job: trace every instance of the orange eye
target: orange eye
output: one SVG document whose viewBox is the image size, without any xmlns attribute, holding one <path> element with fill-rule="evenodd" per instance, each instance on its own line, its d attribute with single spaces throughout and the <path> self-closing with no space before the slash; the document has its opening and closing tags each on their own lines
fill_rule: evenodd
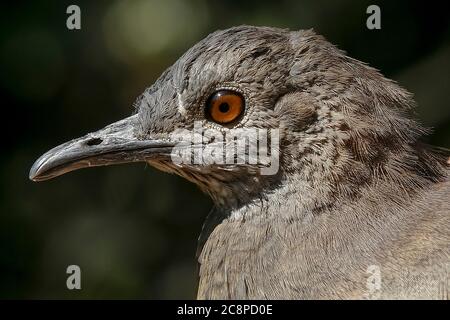
<svg viewBox="0 0 450 320">
<path fill-rule="evenodd" d="M 232 122 L 236 120 L 244 111 L 245 103 L 243 96 L 239 93 L 231 90 L 218 90 L 211 95 L 206 104 L 206 111 L 207 117 L 217 123 L 222 124 L 227 124 Z"/>
</svg>

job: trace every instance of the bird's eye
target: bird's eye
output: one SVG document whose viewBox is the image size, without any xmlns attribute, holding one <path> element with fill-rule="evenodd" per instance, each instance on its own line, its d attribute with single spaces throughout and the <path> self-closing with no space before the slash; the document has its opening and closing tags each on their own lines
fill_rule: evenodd
<svg viewBox="0 0 450 320">
<path fill-rule="evenodd" d="M 217 123 L 222 124 L 228 124 L 234 121 L 240 117 L 243 112 L 245 107 L 245 103 L 244 98 L 241 94 L 235 91 L 231 90 L 218 90 L 211 95 L 207 101 L 206 106 L 206 114 L 208 118 Z"/>
</svg>

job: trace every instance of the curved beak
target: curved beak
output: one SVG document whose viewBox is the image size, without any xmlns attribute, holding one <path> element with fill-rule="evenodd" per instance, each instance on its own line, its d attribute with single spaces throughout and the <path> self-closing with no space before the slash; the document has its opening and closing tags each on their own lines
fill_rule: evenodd
<svg viewBox="0 0 450 320">
<path fill-rule="evenodd" d="M 41 156 L 33 165 L 29 174 L 29 178 L 34 181 L 41 181 L 53 178 L 71 171 L 83 168 L 90 167 L 135 162 L 143 162 L 169 155 L 173 146 L 173 143 L 161 140 L 146 140 L 138 139 L 134 133 L 137 125 L 137 114 L 109 125 L 100 130 L 57 146 Z"/>
</svg>

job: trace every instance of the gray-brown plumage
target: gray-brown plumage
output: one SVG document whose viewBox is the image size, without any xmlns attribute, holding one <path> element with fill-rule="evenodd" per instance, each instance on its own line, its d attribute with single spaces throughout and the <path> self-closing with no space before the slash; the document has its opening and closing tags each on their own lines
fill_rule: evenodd
<svg viewBox="0 0 450 320">
<path fill-rule="evenodd" d="M 213 198 L 215 206 L 207 218 L 199 242 L 200 277 L 198 295 L 200 299 L 228 298 L 311 299 L 412 298 L 447 298 L 450 251 L 450 191 L 448 153 L 419 142 L 428 131 L 410 116 L 414 103 L 410 94 L 372 68 L 347 56 L 313 31 L 291 31 L 272 28 L 243 26 L 213 33 L 190 49 L 172 66 L 138 100 L 135 114 L 104 129 L 59 146 L 41 157 L 30 170 L 32 180 L 44 180 L 78 168 L 124 162 L 145 161 L 162 170 L 178 174 L 195 183 Z M 195 121 L 200 121 L 203 126 L 225 131 L 251 127 L 280 130 L 280 167 L 275 175 L 262 175 L 258 165 L 174 164 L 169 156 L 174 144 L 169 135 L 176 129 L 192 129 Z M 215 123 L 205 116 L 205 101 L 214 91 L 223 88 L 238 90 L 245 96 L 245 112 L 238 122 L 226 126 Z M 379 272 L 381 287 L 373 286 L 371 278 L 373 265 Z"/>
</svg>

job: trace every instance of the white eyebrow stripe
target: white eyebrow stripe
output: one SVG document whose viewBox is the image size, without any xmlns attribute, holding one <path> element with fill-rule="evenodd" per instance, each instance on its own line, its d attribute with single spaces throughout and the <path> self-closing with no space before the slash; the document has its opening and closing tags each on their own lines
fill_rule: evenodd
<svg viewBox="0 0 450 320">
<path fill-rule="evenodd" d="M 179 113 L 183 116 L 187 115 L 186 114 L 186 107 L 185 109 L 184 104 L 182 98 L 181 93 L 177 92 L 178 107 L 177 109 Z"/>
</svg>

